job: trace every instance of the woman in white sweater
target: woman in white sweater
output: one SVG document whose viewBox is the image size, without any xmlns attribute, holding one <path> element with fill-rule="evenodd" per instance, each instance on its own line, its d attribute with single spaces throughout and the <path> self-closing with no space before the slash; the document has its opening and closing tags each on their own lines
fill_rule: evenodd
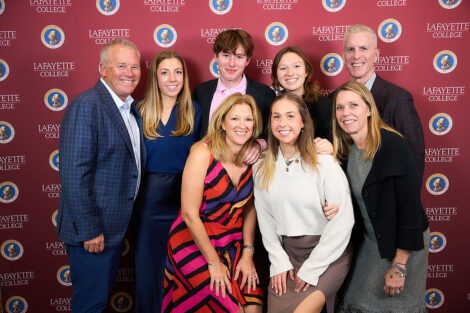
<svg viewBox="0 0 470 313">
<path fill-rule="evenodd" d="M 301 98 L 291 93 L 285 93 L 273 101 L 269 123 L 268 148 L 255 166 L 255 205 L 264 246 L 268 252 L 271 264 L 270 268 L 271 286 L 268 293 L 268 312 L 320 312 L 326 303 L 328 313 L 334 312 L 334 298 L 349 269 L 351 259 L 350 236 L 354 221 L 353 211 L 348 183 L 343 171 L 331 155 L 317 155 L 313 142 L 313 123 L 305 104 Z M 338 213 L 330 222 L 325 218 L 322 208 L 327 202 L 336 203 L 339 209 Z"/>
</svg>

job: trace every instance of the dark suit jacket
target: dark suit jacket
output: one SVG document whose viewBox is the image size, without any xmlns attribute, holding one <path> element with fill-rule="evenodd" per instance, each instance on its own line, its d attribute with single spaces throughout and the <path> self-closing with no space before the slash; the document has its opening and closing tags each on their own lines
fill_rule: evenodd
<svg viewBox="0 0 470 313">
<path fill-rule="evenodd" d="M 424 149 L 425 151 L 424 137 L 421 122 L 414 105 L 413 99 L 410 93 L 404 89 L 393 84 L 383 79 L 377 75 L 371 90 L 373 96 L 380 114 L 384 122 L 396 129 L 402 134 L 414 150 L 415 157 L 418 167 L 418 171 L 421 183 L 424 171 Z"/>
<path fill-rule="evenodd" d="M 373 160 L 371 169 L 364 183 L 361 193 L 377 239 L 379 252 L 382 258 L 394 258 L 397 248 L 408 250 L 419 250 L 424 248 L 423 241 L 423 233 L 428 227 L 428 221 L 421 204 L 419 179 L 413 151 L 404 139 L 396 134 L 382 129 L 381 134 L 382 138 L 380 146 Z M 364 232 L 363 220 L 357 202 L 353 199 L 356 223 L 353 232 L 353 241 L 356 247 L 361 244 Z M 343 164 L 343 169 L 347 172 L 347 160 Z"/>
<path fill-rule="evenodd" d="M 199 103 L 202 112 L 199 135 L 199 139 L 203 138 L 207 131 L 209 123 L 209 117 L 211 102 L 217 87 L 218 78 L 199 84 L 194 91 L 194 100 Z M 246 93 L 253 96 L 261 112 L 263 120 L 263 133 L 265 133 L 266 127 L 269 120 L 271 105 L 275 97 L 275 94 L 273 90 L 264 84 L 251 80 L 247 75 L 247 86 Z M 267 135 L 265 134 L 261 136 L 265 137 Z"/>
<path fill-rule="evenodd" d="M 138 172 L 131 142 L 128 132 L 120 113 L 112 97 L 102 82 L 98 81 L 94 87 L 77 96 L 68 106 L 61 123 L 59 147 L 60 155 L 60 178 L 62 187 L 59 205 L 59 213 L 57 231 L 61 240 L 70 245 L 79 245 L 84 241 L 92 239 L 104 233 L 105 246 L 113 247 L 120 244 L 123 239 L 131 216 L 136 188 L 138 181 Z M 145 170 L 146 154 L 142 131 L 140 131 L 141 166 L 142 176 Z M 136 107 L 133 103 L 130 110 L 135 117 L 140 130 L 142 130 L 142 120 Z"/>
</svg>

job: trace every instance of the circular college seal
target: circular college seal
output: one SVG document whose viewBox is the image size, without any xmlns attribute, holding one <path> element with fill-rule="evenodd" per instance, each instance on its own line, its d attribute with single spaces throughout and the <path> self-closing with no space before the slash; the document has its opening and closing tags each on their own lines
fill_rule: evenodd
<svg viewBox="0 0 470 313">
<path fill-rule="evenodd" d="M 7 260 L 11 261 L 15 261 L 21 258 L 23 254 L 24 250 L 22 244 L 18 241 L 11 239 L 4 241 L 1 246 L 1 253 L 3 257 Z"/>
<path fill-rule="evenodd" d="M 59 171 L 59 150 L 54 150 L 50 155 L 49 159 L 49 163 L 52 168 L 57 171 Z"/>
<path fill-rule="evenodd" d="M 64 286 L 71 286 L 72 284 L 70 270 L 70 266 L 68 265 L 64 265 L 57 270 L 57 272 L 56 276 L 59 283 Z"/>
<path fill-rule="evenodd" d="M 53 227 L 57 227 L 58 219 L 58 210 L 55 210 L 52 215 L 51 218 L 52 224 L 55 226 Z"/>
<path fill-rule="evenodd" d="M 457 7 L 461 4 L 462 0 L 437 0 L 441 6 L 442 7 L 446 9 L 453 9 Z"/>
<path fill-rule="evenodd" d="M 442 50 L 436 54 L 433 60 L 433 63 L 434 69 L 440 73 L 446 74 L 451 72 L 456 68 L 457 64 L 457 57 L 452 51 L 448 50 Z"/>
<path fill-rule="evenodd" d="M 177 39 L 177 33 L 175 29 L 170 25 L 166 24 L 162 24 L 162 25 L 157 26 L 154 31 L 153 36 L 155 43 L 159 46 L 163 48 L 167 48 L 173 46 L 175 43 Z"/>
<path fill-rule="evenodd" d="M 4 144 L 8 143 L 12 141 L 15 135 L 15 132 L 13 126 L 9 123 L 5 121 L 0 121 L 0 144 Z"/>
<path fill-rule="evenodd" d="M 328 54 L 324 56 L 320 62 L 320 68 L 323 73 L 328 76 L 335 76 L 342 72 L 344 62 L 341 56 L 335 53 L 328 53 Z"/>
<path fill-rule="evenodd" d="M 430 237 L 429 248 L 429 252 L 433 253 L 437 253 L 442 251 L 445 247 L 447 242 L 445 235 L 439 232 L 431 232 Z"/>
<path fill-rule="evenodd" d="M 6 79 L 9 75 L 9 71 L 10 73 L 9 67 L 6 61 L 2 59 L 0 59 L 0 81 L 2 81 Z"/>
<path fill-rule="evenodd" d="M 16 200 L 19 194 L 19 190 L 17 186 L 13 182 L 7 181 L 0 184 L 0 202 L 5 203 L 10 203 Z"/>
<path fill-rule="evenodd" d="M 451 116 L 445 113 L 440 113 L 436 114 L 430 119 L 429 124 L 429 128 L 431 132 L 435 135 L 439 136 L 447 134 L 452 128 L 453 124 L 453 122 Z"/>
<path fill-rule="evenodd" d="M 209 0 L 209 6 L 212 12 L 218 15 L 223 15 L 229 12 L 231 9 L 233 5 L 233 0 Z"/>
<path fill-rule="evenodd" d="M 132 308 L 133 302 L 132 298 L 128 293 L 124 292 L 116 292 L 111 298 L 111 305 L 113 309 L 117 312 L 127 312 Z"/>
<path fill-rule="evenodd" d="M 6 300 L 5 304 L 5 308 L 7 313 L 24 313 L 26 312 L 28 308 L 28 304 L 26 300 L 22 297 L 18 296 L 13 296 Z"/>
<path fill-rule="evenodd" d="M 266 27 L 265 32 L 265 38 L 268 43 L 274 46 L 278 46 L 284 44 L 286 41 L 288 37 L 288 30 L 286 26 L 282 23 L 278 22 L 273 22 Z"/>
<path fill-rule="evenodd" d="M 322 0 L 322 4 L 325 10 L 326 10 L 330 12 L 337 12 L 341 10 L 345 6 L 346 2 L 346 0 Z"/>
<path fill-rule="evenodd" d="M 445 193 L 449 187 L 449 181 L 445 175 L 438 173 L 437 173 L 428 177 L 426 181 L 426 188 L 428 192 L 434 195 L 441 195 Z"/>
<path fill-rule="evenodd" d="M 5 9 L 5 2 L 4 0 L 0 0 L 0 15 L 3 14 L 3 13 Z"/>
<path fill-rule="evenodd" d="M 41 33 L 41 40 L 43 44 L 47 47 L 51 49 L 56 49 L 62 46 L 65 40 L 65 34 L 61 28 L 55 25 L 50 25 L 45 27 L 44 27 Z"/>
<path fill-rule="evenodd" d="M 122 247 L 122 252 L 121 256 L 123 256 L 127 255 L 130 250 L 130 244 L 128 240 L 126 239 L 128 238 L 124 238 L 124 243 Z"/>
<path fill-rule="evenodd" d="M 440 290 L 435 288 L 431 288 L 426 290 L 425 298 L 426 300 L 426 307 L 430 309 L 434 309 L 438 308 L 442 306 L 444 302 L 444 294 Z"/>
<path fill-rule="evenodd" d="M 379 38 L 383 41 L 387 43 L 390 43 L 396 41 L 401 35 L 402 31 L 402 27 L 398 20 L 389 18 L 385 20 L 380 24 L 378 28 L 378 32 Z"/>
<path fill-rule="evenodd" d="M 213 58 L 210 63 L 209 68 L 212 75 L 217 78 L 220 76 L 219 69 L 217 61 Z"/>
<path fill-rule="evenodd" d="M 120 0 L 96 0 L 96 6 L 99 12 L 104 15 L 108 16 L 113 15 L 119 10 L 120 4 Z"/>
<path fill-rule="evenodd" d="M 47 91 L 44 97 L 44 102 L 47 108 L 53 111 L 60 111 L 66 108 L 66 107 L 68 103 L 68 98 L 65 92 L 59 89 L 49 89 L 51 90 Z"/>
</svg>

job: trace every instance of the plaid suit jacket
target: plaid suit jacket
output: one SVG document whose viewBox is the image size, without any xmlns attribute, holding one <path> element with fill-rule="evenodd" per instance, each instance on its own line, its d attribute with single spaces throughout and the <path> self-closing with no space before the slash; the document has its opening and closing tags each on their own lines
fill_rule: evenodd
<svg viewBox="0 0 470 313">
<path fill-rule="evenodd" d="M 138 177 L 138 172 L 130 138 L 126 127 L 118 109 L 111 96 L 102 82 L 98 81 L 96 85 L 76 97 L 67 108 L 61 124 L 59 145 L 60 157 L 60 178 L 62 187 L 59 205 L 59 211 L 57 231 L 61 240 L 70 245 L 79 245 L 84 241 L 92 239 L 104 233 L 105 246 L 116 246 L 122 242 L 131 216 Z M 137 109 L 133 103 L 130 110 L 134 115 L 140 130 L 141 168 L 143 173 L 145 169 L 146 159 L 146 154 L 142 131 L 142 119 Z"/>
</svg>

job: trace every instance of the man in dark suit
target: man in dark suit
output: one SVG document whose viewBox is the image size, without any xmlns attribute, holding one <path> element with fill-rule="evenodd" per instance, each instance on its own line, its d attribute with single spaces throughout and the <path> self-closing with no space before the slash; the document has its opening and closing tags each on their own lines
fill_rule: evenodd
<svg viewBox="0 0 470 313">
<path fill-rule="evenodd" d="M 401 133 L 413 148 L 421 181 L 424 171 L 424 149 L 425 149 L 423 132 L 421 122 L 414 105 L 412 96 L 409 92 L 402 88 L 383 79 L 375 73 L 375 69 L 374 64 L 377 60 L 380 52 L 377 46 L 377 37 L 374 31 L 368 27 L 364 25 L 357 24 L 349 27 L 344 36 L 344 48 L 343 55 L 345 64 L 350 74 L 350 80 L 364 84 L 371 91 L 382 119 L 386 123 L 393 127 Z"/>
<path fill-rule="evenodd" d="M 73 312 L 102 312 L 106 306 L 110 290 L 114 284 L 121 256 L 124 237 L 130 219 L 135 198 L 139 188 L 141 172 L 145 167 L 146 155 L 142 134 L 142 123 L 140 115 L 130 95 L 137 86 L 141 75 L 139 50 L 132 42 L 122 39 L 116 39 L 105 45 L 100 54 L 100 68 L 101 78 L 94 87 L 78 95 L 68 106 L 61 124 L 59 147 L 61 160 L 60 169 L 61 191 L 57 231 L 61 240 L 65 243 L 69 259 L 73 289 L 72 308 Z"/>
<path fill-rule="evenodd" d="M 210 118 L 215 111 L 224 99 L 230 95 L 236 92 L 253 96 L 262 114 L 263 119 L 264 131 L 269 120 L 270 110 L 271 104 L 275 96 L 274 90 L 263 84 L 252 80 L 243 72 L 250 62 L 254 48 L 254 44 L 250 35 L 246 31 L 239 29 L 230 29 L 222 32 L 217 36 L 213 48 L 214 53 L 219 69 L 220 77 L 200 84 L 194 89 L 194 99 L 201 106 L 202 114 L 199 138 L 201 138 L 206 134 Z"/>
</svg>

